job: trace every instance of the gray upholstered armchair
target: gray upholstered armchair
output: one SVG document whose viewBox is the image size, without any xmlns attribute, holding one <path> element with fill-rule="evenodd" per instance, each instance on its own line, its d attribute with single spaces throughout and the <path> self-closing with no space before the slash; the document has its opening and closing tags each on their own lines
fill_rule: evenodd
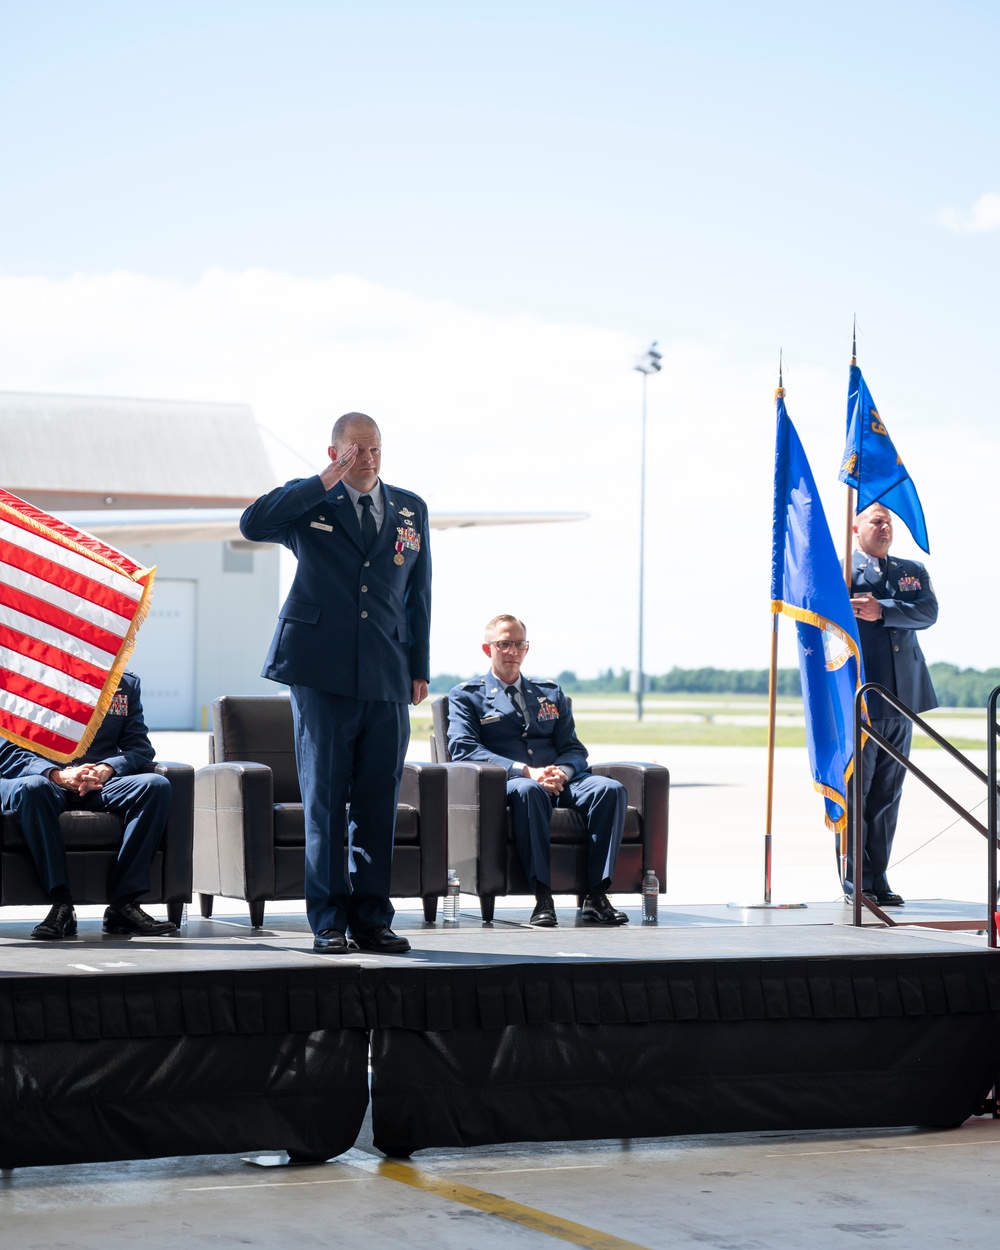
<svg viewBox="0 0 1000 1250">
<path fill-rule="evenodd" d="M 288 696 L 252 697 L 224 696 L 213 701 L 209 765 L 197 771 L 195 783 L 194 889 L 199 892 L 202 916 L 211 916 L 214 895 L 247 900 L 254 929 L 262 926 L 266 901 L 304 898 L 305 823 L 294 753 L 293 717 Z M 391 883 L 392 897 L 421 897 L 426 921 L 435 920 L 438 896 L 445 892 L 447 881 L 447 770 L 435 764 L 406 764 L 397 812 Z"/>
<path fill-rule="evenodd" d="M 531 893 L 529 885 L 514 844 L 506 801 L 506 775 L 503 767 L 471 761 L 451 762 L 447 744 L 448 698 L 444 695 L 433 702 L 432 758 L 447 765 L 449 866 L 457 870 L 463 890 L 478 894 L 483 921 L 492 921 L 496 896 Z M 609 893 L 639 893 L 645 870 L 652 868 L 660 881 L 660 893 L 665 892 L 668 830 L 669 770 L 661 765 L 642 763 L 593 764 L 592 772 L 621 782 L 628 795 L 624 835 Z M 587 842 L 585 823 L 579 813 L 567 808 L 555 808 L 552 813 L 550 855 L 552 893 L 575 893 L 580 901 L 586 892 Z"/>
<path fill-rule="evenodd" d="M 195 770 L 188 764 L 156 761 L 153 770 L 167 777 L 171 784 L 171 803 L 165 833 L 151 865 L 151 889 L 138 901 L 166 905 L 169 919 L 179 926 L 184 905 L 192 899 L 192 850 Z M 65 849 L 70 891 L 76 905 L 107 904 L 107 881 L 122 842 L 124 829 L 121 817 L 111 812 L 71 810 L 58 817 Z M 0 813 L 0 905 L 48 905 L 51 898 L 41 882 L 14 812 Z"/>
</svg>

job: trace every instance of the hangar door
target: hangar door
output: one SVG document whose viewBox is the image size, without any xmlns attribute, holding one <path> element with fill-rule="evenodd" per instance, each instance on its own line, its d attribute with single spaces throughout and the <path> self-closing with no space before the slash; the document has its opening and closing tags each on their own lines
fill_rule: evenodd
<svg viewBox="0 0 1000 1250">
<path fill-rule="evenodd" d="M 129 665 L 139 674 L 142 685 L 142 699 L 146 723 L 151 730 L 175 729 L 184 730 L 195 729 L 195 670 L 196 580 L 160 578 L 154 580 L 152 604 L 146 620 L 139 631 L 135 651 Z"/>
</svg>

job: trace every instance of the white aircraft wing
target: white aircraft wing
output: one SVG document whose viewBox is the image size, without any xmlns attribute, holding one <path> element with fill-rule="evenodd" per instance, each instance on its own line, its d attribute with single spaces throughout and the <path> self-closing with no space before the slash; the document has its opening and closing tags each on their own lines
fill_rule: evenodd
<svg viewBox="0 0 1000 1250">
<path fill-rule="evenodd" d="M 429 521 L 431 529 L 444 529 L 483 526 L 497 526 L 567 522 L 586 520 L 590 514 L 581 512 L 536 512 L 448 513 L 431 511 Z"/>
<path fill-rule="evenodd" d="M 244 541 L 239 530 L 240 509 L 209 509 L 171 509 L 80 511 L 61 512 L 60 518 L 124 551 L 135 545 L 159 543 L 209 541 Z M 585 520 L 589 514 L 580 512 L 464 512 L 430 512 L 430 527 L 434 529 L 567 522 Z"/>
</svg>

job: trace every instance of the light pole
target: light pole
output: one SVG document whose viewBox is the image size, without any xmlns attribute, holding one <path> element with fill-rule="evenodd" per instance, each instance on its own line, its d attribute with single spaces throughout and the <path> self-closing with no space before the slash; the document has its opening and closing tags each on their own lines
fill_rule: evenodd
<svg viewBox="0 0 1000 1250">
<path fill-rule="evenodd" d="M 656 349 L 658 341 L 654 340 L 648 349 L 639 356 L 633 368 L 642 374 L 641 469 L 640 500 L 638 641 L 638 664 L 636 698 L 637 721 L 641 721 L 643 717 L 643 697 L 644 677 L 643 654 L 644 590 L 644 541 L 645 519 L 647 382 L 650 375 L 661 371 L 662 354 Z"/>
</svg>

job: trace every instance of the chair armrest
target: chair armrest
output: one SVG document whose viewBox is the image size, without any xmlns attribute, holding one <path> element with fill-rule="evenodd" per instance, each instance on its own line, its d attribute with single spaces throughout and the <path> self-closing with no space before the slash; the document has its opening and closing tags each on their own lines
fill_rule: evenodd
<svg viewBox="0 0 1000 1250">
<path fill-rule="evenodd" d="M 193 888 L 199 892 L 252 901 L 273 899 L 275 894 L 273 773 L 269 767 L 254 762 L 226 761 L 200 768 L 195 775 L 194 853 Z"/>
<path fill-rule="evenodd" d="M 194 804 L 194 769 L 191 765 L 172 761 L 155 761 L 153 771 L 168 778 L 171 786 L 171 801 L 161 845 L 163 859 L 162 882 L 162 902 L 190 902 L 192 898 L 192 871 Z"/>
<path fill-rule="evenodd" d="M 637 809 L 642 824 L 643 872 L 652 868 L 659 879 L 661 894 L 666 888 L 669 792 L 669 770 L 662 765 L 634 762 L 615 762 L 594 765 L 591 770 L 594 774 L 608 777 L 618 781 L 626 787 L 628 805 Z"/>
<path fill-rule="evenodd" d="M 415 808 L 418 813 L 419 825 L 421 894 L 444 894 L 447 885 L 448 825 L 448 781 L 446 768 L 441 764 L 407 763 L 404 768 L 399 801 Z"/>
<path fill-rule="evenodd" d="M 445 764 L 448 780 L 448 863 L 458 873 L 463 891 L 485 894 L 506 893 L 508 827 L 506 793 L 506 771 L 498 765 L 473 761 L 462 761 Z"/>
</svg>

